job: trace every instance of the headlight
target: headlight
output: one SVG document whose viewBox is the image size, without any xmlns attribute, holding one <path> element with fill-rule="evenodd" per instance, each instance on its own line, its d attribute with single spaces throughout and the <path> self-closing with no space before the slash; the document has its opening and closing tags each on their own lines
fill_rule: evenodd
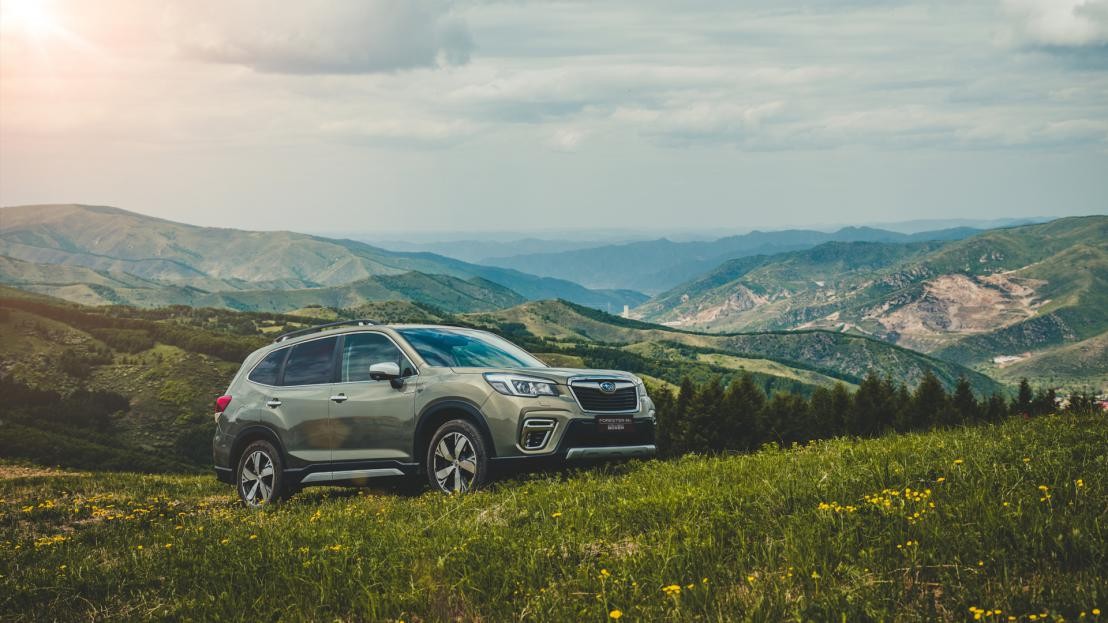
<svg viewBox="0 0 1108 623">
<path fill-rule="evenodd" d="M 557 396 L 558 392 L 553 382 L 543 379 L 519 375 L 496 373 L 488 373 L 484 374 L 486 380 L 495 390 L 504 395 L 529 397 L 546 396 Z"/>
<path fill-rule="evenodd" d="M 633 380 L 636 387 L 637 394 L 640 399 L 647 397 L 647 394 L 644 382 L 638 377 L 634 375 Z"/>
</svg>

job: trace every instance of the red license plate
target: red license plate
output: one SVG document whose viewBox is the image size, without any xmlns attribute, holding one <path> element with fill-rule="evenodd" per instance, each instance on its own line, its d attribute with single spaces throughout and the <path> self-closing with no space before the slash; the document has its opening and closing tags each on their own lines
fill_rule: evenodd
<svg viewBox="0 0 1108 623">
<path fill-rule="evenodd" d="M 632 432 L 634 429 L 634 424 L 632 418 L 601 417 L 596 419 L 601 432 Z"/>
</svg>

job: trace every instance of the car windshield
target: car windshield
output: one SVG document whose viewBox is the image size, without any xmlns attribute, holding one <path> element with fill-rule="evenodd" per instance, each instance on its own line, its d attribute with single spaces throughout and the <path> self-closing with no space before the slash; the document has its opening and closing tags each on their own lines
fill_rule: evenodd
<svg viewBox="0 0 1108 623">
<path fill-rule="evenodd" d="M 423 328 L 411 328 L 397 330 L 429 365 L 447 367 L 475 367 L 514 368 L 547 367 L 546 365 L 522 349 L 508 341 L 486 332 L 461 329 Z"/>
</svg>

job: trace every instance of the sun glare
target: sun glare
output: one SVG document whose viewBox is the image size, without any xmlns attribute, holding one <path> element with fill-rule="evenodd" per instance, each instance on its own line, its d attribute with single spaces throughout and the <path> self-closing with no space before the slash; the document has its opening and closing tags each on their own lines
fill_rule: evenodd
<svg viewBox="0 0 1108 623">
<path fill-rule="evenodd" d="M 32 37 L 41 37 L 61 32 L 61 28 L 47 4 L 41 0 L 3 0 L 0 4 L 0 23 L 3 27 L 20 30 Z"/>
</svg>

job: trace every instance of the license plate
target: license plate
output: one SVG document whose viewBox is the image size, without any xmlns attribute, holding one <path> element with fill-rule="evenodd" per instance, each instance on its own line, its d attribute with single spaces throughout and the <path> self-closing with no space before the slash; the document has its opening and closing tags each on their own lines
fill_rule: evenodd
<svg viewBox="0 0 1108 623">
<path fill-rule="evenodd" d="M 631 432 L 635 429 L 631 418 L 601 417 L 596 420 L 601 432 Z"/>
</svg>

